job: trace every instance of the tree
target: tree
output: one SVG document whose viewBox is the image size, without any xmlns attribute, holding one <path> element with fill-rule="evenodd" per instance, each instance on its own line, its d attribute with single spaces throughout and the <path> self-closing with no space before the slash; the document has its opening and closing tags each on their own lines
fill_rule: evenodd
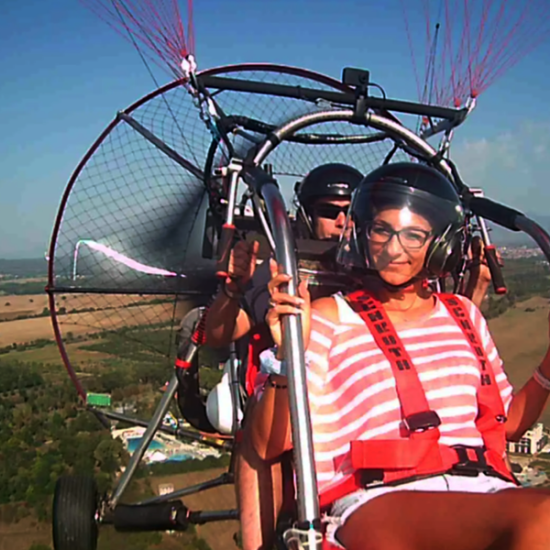
<svg viewBox="0 0 550 550">
<path fill-rule="evenodd" d="M 97 465 L 103 473 L 114 475 L 118 470 L 124 455 L 124 450 L 122 442 L 109 436 L 107 439 L 103 439 L 96 448 L 94 452 L 94 457 Z"/>
<path fill-rule="evenodd" d="M 63 418 L 58 411 L 55 411 L 50 419 L 49 426 L 49 430 L 53 438 L 59 438 L 64 428 L 64 422 Z"/>
</svg>

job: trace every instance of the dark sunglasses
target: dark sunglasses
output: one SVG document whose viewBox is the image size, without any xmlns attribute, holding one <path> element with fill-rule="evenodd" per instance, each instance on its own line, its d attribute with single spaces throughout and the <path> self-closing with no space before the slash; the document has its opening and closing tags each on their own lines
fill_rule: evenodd
<svg viewBox="0 0 550 550">
<path fill-rule="evenodd" d="M 336 220 L 342 211 L 346 216 L 350 205 L 344 206 L 340 206 L 328 204 L 323 204 L 315 207 L 314 209 L 314 213 L 316 217 L 327 218 L 327 219 Z"/>
</svg>

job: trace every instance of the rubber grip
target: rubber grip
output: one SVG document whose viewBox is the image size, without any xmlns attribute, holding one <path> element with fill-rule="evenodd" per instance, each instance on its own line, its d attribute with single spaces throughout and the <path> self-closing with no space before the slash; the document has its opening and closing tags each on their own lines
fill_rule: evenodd
<svg viewBox="0 0 550 550">
<path fill-rule="evenodd" d="M 496 249 L 494 245 L 489 245 L 484 248 L 485 257 L 491 274 L 491 277 L 494 290 L 496 294 L 502 295 L 507 293 L 507 289 L 504 280 L 501 267 L 499 264 L 496 253 Z"/>
<path fill-rule="evenodd" d="M 216 265 L 216 276 L 225 280 L 228 276 L 228 270 L 231 253 L 235 232 L 235 226 L 232 224 L 223 224 L 218 246 L 218 257 Z"/>
<path fill-rule="evenodd" d="M 516 218 L 523 215 L 521 212 L 495 202 L 484 197 L 472 197 L 469 204 L 471 209 L 474 214 L 500 225 L 512 231 L 519 231 L 515 222 Z"/>
</svg>

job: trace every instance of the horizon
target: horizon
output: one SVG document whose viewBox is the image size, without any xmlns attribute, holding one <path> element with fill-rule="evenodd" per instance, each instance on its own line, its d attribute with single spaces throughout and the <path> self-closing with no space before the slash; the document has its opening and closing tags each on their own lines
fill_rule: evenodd
<svg viewBox="0 0 550 550">
<path fill-rule="evenodd" d="M 500 237 L 492 239 L 492 243 L 496 245 L 499 248 L 519 248 L 527 246 L 529 248 L 536 248 L 540 249 L 536 242 L 531 239 L 527 234 L 520 232 L 514 233 L 502 228 L 506 232 L 516 236 L 516 239 L 522 239 L 520 240 L 504 240 Z M 35 255 L 36 256 L 18 257 L 12 257 L 0 256 L 0 262 L 44 262 L 45 267 L 47 268 L 48 261 L 45 256 Z M 490 230 L 489 237 L 493 237 L 494 231 Z M 2 275 L 1 269 L 0 265 L 0 275 Z M 550 232 L 550 225 L 548 228 Z"/>
</svg>

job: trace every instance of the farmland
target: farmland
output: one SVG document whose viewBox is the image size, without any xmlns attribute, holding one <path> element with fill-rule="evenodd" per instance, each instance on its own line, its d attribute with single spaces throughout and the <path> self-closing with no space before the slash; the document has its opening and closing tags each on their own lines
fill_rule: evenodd
<svg viewBox="0 0 550 550">
<path fill-rule="evenodd" d="M 104 331 L 115 330 L 125 327 L 169 323 L 174 317 L 181 318 L 193 305 L 192 301 L 180 300 L 175 307 L 173 298 L 160 298 L 152 296 L 80 294 L 56 296 L 55 303 L 56 316 L 62 336 L 80 337 Z M 19 345 L 43 339 L 53 339 L 54 335 L 50 315 L 48 296 L 43 295 L 7 295 L 0 297 L 0 348 L 14 344 Z"/>
<path fill-rule="evenodd" d="M 47 521 L 52 483 L 61 472 L 73 470 L 93 472 L 104 487 L 108 486 L 114 464 L 120 464 L 122 451 L 77 402 L 76 393 L 68 382 L 54 338 L 47 295 L 36 292 L 36 288 L 45 285 L 43 280 L 15 279 L 8 282 L 13 293 L 0 295 L 0 384 L 5 386 L 0 392 L 0 456 L 6 452 L 18 460 L 5 462 L 0 472 L 0 540 L 15 550 L 28 550 L 32 543 L 51 544 Z M 188 300 L 175 305 L 171 297 L 66 293 L 55 297 L 56 319 L 71 363 L 86 390 L 111 393 L 114 405 L 129 405 L 137 417 L 148 418 L 158 400 L 160 387 L 170 375 L 179 320 L 194 304 Z M 548 343 L 548 320 L 549 300 L 547 270 L 538 265 L 508 260 L 510 292 L 506 298 L 490 296 L 484 308 L 493 335 L 512 383 L 517 389 L 525 382 L 545 353 Z M 184 548 L 195 535 L 195 546 L 208 545 L 214 550 L 233 547 L 232 539 L 239 526 L 234 522 L 199 527 L 194 535 L 164 539 L 159 548 Z M 193 508 L 230 508 L 234 505 L 232 487 L 228 486 L 186 500 Z M 171 482 L 175 488 L 215 475 L 216 470 L 205 472 L 151 475 L 147 477 L 149 492 L 158 491 L 158 484 Z M 108 530 L 99 549 L 117 548 L 131 540 Z M 220 378 L 218 369 L 201 369 L 201 385 L 207 390 Z M 160 539 L 147 535 L 131 539 L 133 547 L 146 549 L 159 543 Z M 201 358 L 201 365 L 217 366 L 218 356 Z M 27 503 L 27 513 L 15 511 L 22 501 Z M 545 423 L 550 425 L 550 410 L 542 416 Z M 2 448 L 1 439 L 9 443 Z M 13 517 L 6 524 L 5 517 Z"/>
</svg>

